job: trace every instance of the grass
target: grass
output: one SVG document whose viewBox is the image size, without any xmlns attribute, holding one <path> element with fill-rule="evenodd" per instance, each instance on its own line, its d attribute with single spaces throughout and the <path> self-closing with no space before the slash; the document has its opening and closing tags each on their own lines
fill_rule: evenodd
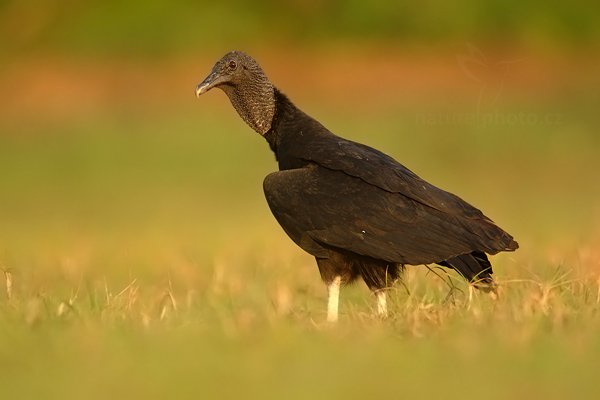
<svg viewBox="0 0 600 400">
<path fill-rule="evenodd" d="M 335 327 L 325 325 L 323 311 L 324 296 L 317 283 L 302 275 L 309 265 L 299 263 L 300 273 L 290 269 L 281 277 L 262 268 L 228 269 L 226 276 L 214 271 L 209 283 L 190 289 L 166 282 L 150 284 L 135 280 L 114 288 L 107 282 L 90 282 L 72 293 L 56 290 L 17 295 L 2 305 L 2 391 L 12 398 L 105 398 L 109 396 L 163 398 L 168 397 L 273 398 L 340 397 L 359 398 L 369 396 L 473 397 L 483 393 L 492 398 L 535 396 L 593 398 L 595 387 L 593 375 L 599 347 L 598 282 L 582 280 L 569 281 L 560 276 L 547 280 L 506 283 L 502 298 L 496 302 L 477 295 L 470 303 L 461 293 L 451 302 L 445 301 L 447 288 L 434 279 L 409 274 L 407 285 L 411 290 L 410 296 L 401 290 L 394 294 L 390 319 L 382 321 L 375 317 L 366 291 L 356 287 L 344 292 L 340 325 Z"/>
<path fill-rule="evenodd" d="M 600 271 L 598 241 L 600 189 L 594 184 L 600 164 L 596 157 L 598 120 L 578 96 L 559 101 L 540 102 L 532 112 L 556 112 L 562 116 L 560 124 L 424 125 L 414 115 L 430 111 L 423 103 L 353 115 L 317 104 L 306 107 L 335 131 L 386 150 L 427 179 L 457 193 L 477 205 L 519 240 L 521 250 L 492 258 L 503 290 L 498 301 L 477 293 L 470 300 L 468 287 L 453 274 L 433 273 L 422 267 L 409 268 L 404 283 L 391 292 L 390 317 L 383 321 L 374 316 L 374 300 L 362 283 L 342 290 L 340 323 L 334 327 L 325 324 L 325 292 L 313 260 L 290 242 L 270 215 L 261 191 L 261 178 L 276 167 L 263 140 L 249 132 L 229 109 L 209 104 L 151 114 L 140 108 L 129 110 L 116 107 L 64 119 L 3 118 L 0 142 L 0 263 L 8 285 L 0 286 L 0 391 L 5 398 L 343 398 L 395 397 L 442 398 L 594 398 L 597 393 L 595 374 L 600 348 Z M 510 98 L 500 112 L 509 113 L 527 107 Z"/>
</svg>

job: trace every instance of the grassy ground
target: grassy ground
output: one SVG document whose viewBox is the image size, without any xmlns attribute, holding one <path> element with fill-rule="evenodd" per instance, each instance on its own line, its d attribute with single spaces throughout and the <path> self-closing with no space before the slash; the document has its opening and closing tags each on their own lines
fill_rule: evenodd
<svg viewBox="0 0 600 400">
<path fill-rule="evenodd" d="M 600 250 L 600 191 L 597 182 L 598 121 L 585 90 L 534 100 L 506 95 L 492 109 L 502 120 L 484 120 L 474 101 L 424 101 L 406 105 L 410 92 L 397 96 L 403 100 L 354 112 L 357 102 L 299 94 L 302 106 L 336 132 L 386 150 L 429 181 L 456 192 L 485 211 L 521 243 L 520 251 L 492 258 L 503 290 L 497 302 L 477 293 L 470 300 L 468 287 L 452 274 L 410 267 L 403 283 L 392 292 L 390 319 L 383 321 L 373 316 L 373 299 L 362 283 L 342 291 L 340 324 L 334 328 L 324 323 L 326 294 L 313 260 L 290 242 L 271 216 L 262 195 L 261 178 L 276 167 L 264 141 L 241 123 L 218 92 L 194 102 L 191 85 L 188 103 L 169 107 L 169 99 L 107 103 L 68 114 L 69 107 L 57 118 L 26 111 L 3 115 L 0 138 L 0 263 L 7 279 L 0 302 L 0 390 L 5 398 L 323 398 L 418 397 L 557 398 L 595 398 L 598 388 L 594 377 L 600 349 Z M 533 120 L 507 120 L 524 112 Z"/>
</svg>

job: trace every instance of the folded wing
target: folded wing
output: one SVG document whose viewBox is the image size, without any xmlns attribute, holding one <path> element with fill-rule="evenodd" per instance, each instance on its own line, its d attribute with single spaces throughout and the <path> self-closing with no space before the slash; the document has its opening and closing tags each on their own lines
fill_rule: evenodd
<svg viewBox="0 0 600 400">
<path fill-rule="evenodd" d="M 439 262 L 458 255 L 479 251 L 491 254 L 516 248 L 512 237 L 494 224 L 478 210 L 458 198 L 431 185 L 425 187 L 426 192 L 430 187 L 447 194 L 442 200 L 430 199 L 412 185 L 410 179 L 418 183 L 426 183 L 409 171 L 408 181 L 403 192 L 371 183 L 369 176 L 356 176 L 341 168 L 328 168 L 325 159 L 325 166 L 313 163 L 303 168 L 275 172 L 265 177 L 264 188 L 266 197 L 273 214 L 286 232 L 303 249 L 318 257 L 327 257 L 327 247 L 332 247 L 391 262 L 406 264 L 421 264 Z M 373 180 L 390 172 L 380 169 L 378 174 L 372 174 Z M 414 190 L 421 194 L 417 196 L 410 195 Z"/>
</svg>

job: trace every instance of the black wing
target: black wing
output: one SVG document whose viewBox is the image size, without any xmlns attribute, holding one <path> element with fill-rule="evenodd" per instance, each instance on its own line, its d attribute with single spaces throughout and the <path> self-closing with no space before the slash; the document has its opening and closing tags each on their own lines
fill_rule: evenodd
<svg viewBox="0 0 600 400">
<path fill-rule="evenodd" d="M 327 246 L 343 249 L 359 254 L 396 263 L 409 264 L 420 264 L 438 262 L 454 256 L 479 251 L 492 254 L 509 249 L 512 238 L 471 206 L 463 213 L 449 213 L 413 198 L 401 193 L 390 191 L 369 183 L 364 176 L 357 176 L 312 164 L 308 167 L 272 173 L 265 178 L 264 185 L 265 194 L 270 207 L 277 220 L 292 239 L 306 251 L 318 257 L 327 257 Z M 449 204 L 445 209 L 456 209 L 457 204 Z M 390 171 L 379 171 L 384 176 Z M 465 219 L 465 215 L 473 215 Z"/>
<path fill-rule="evenodd" d="M 429 207 L 459 217 L 482 219 L 488 219 L 482 212 L 457 196 L 441 189 L 425 181 L 391 157 L 377 150 L 365 145 L 344 139 L 332 134 L 321 126 L 319 134 L 313 136 L 301 146 L 294 146 L 295 157 L 318 164 L 326 168 L 343 172 L 348 175 L 356 177 L 370 184 L 392 193 L 398 193 Z"/>
</svg>

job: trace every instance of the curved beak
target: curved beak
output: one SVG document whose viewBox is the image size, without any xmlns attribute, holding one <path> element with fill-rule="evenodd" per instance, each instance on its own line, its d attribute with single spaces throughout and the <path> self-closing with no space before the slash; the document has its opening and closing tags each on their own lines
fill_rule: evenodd
<svg viewBox="0 0 600 400">
<path fill-rule="evenodd" d="M 200 95 L 205 93 L 214 87 L 224 82 L 226 80 L 217 72 L 213 71 L 210 75 L 203 80 L 200 84 L 198 84 L 195 90 L 196 96 L 199 97 Z"/>
</svg>

